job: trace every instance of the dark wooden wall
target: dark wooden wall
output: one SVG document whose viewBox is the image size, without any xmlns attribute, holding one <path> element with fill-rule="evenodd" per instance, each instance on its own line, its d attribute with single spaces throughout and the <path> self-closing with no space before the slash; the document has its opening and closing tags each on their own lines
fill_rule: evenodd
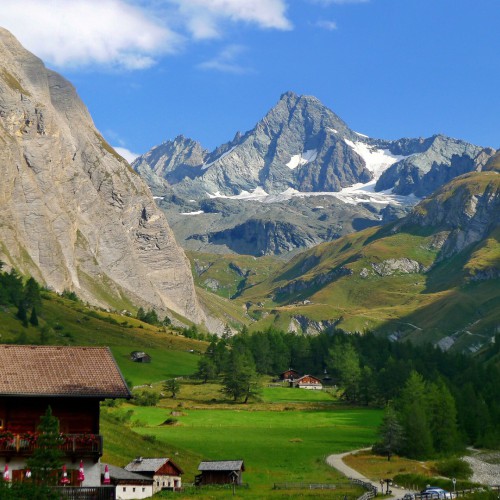
<svg viewBox="0 0 500 500">
<path fill-rule="evenodd" d="M 9 398 L 0 398 L 0 420 L 3 420 L 4 429 L 16 433 L 29 431 L 35 432 L 40 422 L 40 418 L 46 411 L 50 404 L 53 415 L 59 418 L 61 432 L 71 434 L 99 434 L 99 400 L 94 398 L 55 398 L 21 397 Z"/>
</svg>

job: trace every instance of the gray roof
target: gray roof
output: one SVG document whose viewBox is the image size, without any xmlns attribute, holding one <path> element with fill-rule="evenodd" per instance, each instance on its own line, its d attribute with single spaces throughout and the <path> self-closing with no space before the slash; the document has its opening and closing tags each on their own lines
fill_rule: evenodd
<svg viewBox="0 0 500 500">
<path fill-rule="evenodd" d="M 115 480 L 122 481 L 139 482 L 148 483 L 152 483 L 155 481 L 151 478 L 143 475 L 130 472 L 122 468 L 112 465 L 108 464 L 109 473 L 111 478 Z M 105 470 L 105 465 L 101 463 L 101 474 L 104 474 Z"/>
<path fill-rule="evenodd" d="M 167 462 L 169 461 L 169 458 L 143 458 L 139 459 L 136 459 L 124 467 L 128 471 L 142 473 L 140 472 L 145 472 L 154 473 Z"/>
<path fill-rule="evenodd" d="M 205 461 L 201 462 L 198 468 L 199 471 L 229 471 L 244 470 L 243 460 L 234 460 L 230 461 Z"/>
</svg>

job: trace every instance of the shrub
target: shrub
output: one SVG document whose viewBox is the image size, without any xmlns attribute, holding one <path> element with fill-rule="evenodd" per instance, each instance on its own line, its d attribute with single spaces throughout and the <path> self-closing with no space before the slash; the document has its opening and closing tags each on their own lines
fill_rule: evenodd
<svg viewBox="0 0 500 500">
<path fill-rule="evenodd" d="M 459 458 L 452 458 L 437 462 L 434 468 L 436 472 L 440 475 L 450 478 L 463 479 L 468 480 L 472 475 L 473 471 L 469 463 Z"/>
<path fill-rule="evenodd" d="M 159 400 L 159 394 L 152 391 L 145 390 L 138 392 L 134 393 L 133 403 L 140 406 L 156 406 Z"/>
</svg>

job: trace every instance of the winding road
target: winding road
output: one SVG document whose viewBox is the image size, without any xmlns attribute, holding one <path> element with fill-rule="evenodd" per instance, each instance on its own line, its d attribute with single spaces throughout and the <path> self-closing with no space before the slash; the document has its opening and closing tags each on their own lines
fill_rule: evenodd
<svg viewBox="0 0 500 500">
<path fill-rule="evenodd" d="M 326 460 L 327 464 L 336 469 L 348 477 L 361 480 L 369 483 L 376 487 L 380 490 L 380 484 L 379 480 L 374 480 L 367 478 L 357 471 L 344 463 L 343 458 L 350 454 L 354 454 L 361 451 L 364 451 L 371 448 L 364 448 L 366 449 L 355 450 L 342 453 L 329 455 Z M 388 496 L 391 498 L 401 498 L 408 493 L 415 493 L 414 491 L 398 487 L 391 485 L 392 494 Z"/>
</svg>

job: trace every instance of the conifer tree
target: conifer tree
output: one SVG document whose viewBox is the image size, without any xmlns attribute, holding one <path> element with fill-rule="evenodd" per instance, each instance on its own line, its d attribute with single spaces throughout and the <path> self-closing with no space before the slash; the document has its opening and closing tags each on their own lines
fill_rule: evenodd
<svg viewBox="0 0 500 500">
<path fill-rule="evenodd" d="M 44 415 L 40 417 L 40 423 L 37 429 L 38 433 L 37 445 L 32 456 L 27 461 L 27 467 L 31 470 L 33 479 L 35 483 L 47 485 L 56 485 L 58 480 L 57 470 L 61 468 L 62 464 L 62 452 L 59 447 L 61 443 L 61 437 L 59 429 L 59 419 L 52 414 L 50 405 Z"/>
<path fill-rule="evenodd" d="M 387 455 L 389 462 L 392 455 L 399 452 L 403 448 L 404 438 L 404 430 L 398 419 L 397 414 L 392 405 L 388 405 L 385 410 L 382 422 L 379 429 L 379 434 L 381 437 L 381 441 L 375 445 L 375 451 Z"/>
<path fill-rule="evenodd" d="M 39 324 L 37 313 L 35 307 L 33 307 L 31 312 L 30 319 L 29 321 L 31 325 L 36 326 L 40 325 Z"/>
</svg>

